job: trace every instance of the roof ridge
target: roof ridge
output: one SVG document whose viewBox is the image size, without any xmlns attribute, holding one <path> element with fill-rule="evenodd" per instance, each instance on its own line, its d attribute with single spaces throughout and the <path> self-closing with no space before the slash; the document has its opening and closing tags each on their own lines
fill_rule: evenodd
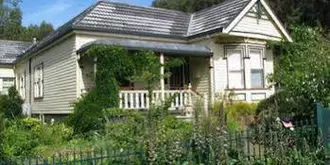
<svg viewBox="0 0 330 165">
<path fill-rule="evenodd" d="M 191 15 L 191 13 L 181 11 L 177 10 L 169 9 L 154 7 L 144 6 L 140 6 L 135 4 L 131 4 L 122 2 L 116 2 L 105 0 L 101 0 L 98 2 L 101 2 L 109 4 L 113 4 L 124 5 L 134 7 L 136 7 L 148 9 L 154 9 L 158 10 L 165 11 L 173 12 L 182 14 Z"/>
<path fill-rule="evenodd" d="M 193 18 L 194 20 L 195 13 L 192 13 L 190 16 L 189 24 L 187 29 L 186 36 L 189 36 L 192 26 Z"/>
</svg>

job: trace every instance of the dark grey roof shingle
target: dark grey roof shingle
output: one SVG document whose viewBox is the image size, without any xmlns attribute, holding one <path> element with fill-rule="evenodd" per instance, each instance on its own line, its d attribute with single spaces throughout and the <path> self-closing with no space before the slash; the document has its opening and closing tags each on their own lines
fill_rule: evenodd
<svg viewBox="0 0 330 165">
<path fill-rule="evenodd" d="M 239 14 L 248 4 L 251 0 L 228 0 L 220 4 L 203 10 L 192 14 L 192 21 L 190 22 L 190 26 L 188 34 L 189 36 L 196 35 L 210 31 L 216 30 L 217 29 L 226 28 Z"/>
<path fill-rule="evenodd" d="M 101 29 L 109 31 L 114 31 L 130 33 L 140 33 L 142 34 L 172 36 L 185 36 L 189 25 L 190 18 L 190 14 L 185 13 L 176 11 L 155 8 L 141 7 L 118 3 L 100 2 L 95 8 L 88 13 L 85 17 L 76 23 L 75 22 L 75 27 L 85 27 L 92 28 Z"/>
<path fill-rule="evenodd" d="M 32 44 L 28 42 L 14 41 L 4 40 L 0 40 L 0 64 L 12 64 L 15 60 L 17 56 L 23 53 L 23 51 L 27 50 L 31 45 Z"/>
<path fill-rule="evenodd" d="M 62 26 L 38 43 L 34 45 L 21 56 L 26 56 L 39 50 L 48 45 L 60 37 L 74 30 L 81 30 L 118 33 L 135 35 L 154 36 L 173 38 L 180 38 L 185 39 L 206 33 L 211 33 L 218 29 L 225 28 L 251 0 L 228 0 L 213 7 L 191 14 L 178 11 L 156 8 L 135 6 L 121 3 L 117 3 L 106 1 L 100 1 L 83 12 Z"/>
</svg>

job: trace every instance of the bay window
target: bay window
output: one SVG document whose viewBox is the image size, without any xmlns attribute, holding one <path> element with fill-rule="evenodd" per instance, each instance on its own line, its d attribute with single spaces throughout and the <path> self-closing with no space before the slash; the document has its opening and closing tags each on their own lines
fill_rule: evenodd
<svg viewBox="0 0 330 165">
<path fill-rule="evenodd" d="M 265 48 L 261 46 L 254 46 L 247 44 L 242 45 L 231 45 L 225 46 L 225 58 L 227 62 L 227 88 L 230 89 L 248 90 L 251 89 L 261 89 L 265 88 L 265 71 L 264 66 Z"/>
<path fill-rule="evenodd" d="M 243 52 L 244 49 L 234 48 L 227 48 L 226 51 L 227 62 L 228 74 L 228 88 L 231 89 L 242 89 L 245 87 L 244 72 Z"/>
<path fill-rule="evenodd" d="M 42 98 L 43 96 L 43 82 L 44 84 L 43 79 L 43 64 L 40 64 L 34 67 L 34 98 Z"/>
</svg>

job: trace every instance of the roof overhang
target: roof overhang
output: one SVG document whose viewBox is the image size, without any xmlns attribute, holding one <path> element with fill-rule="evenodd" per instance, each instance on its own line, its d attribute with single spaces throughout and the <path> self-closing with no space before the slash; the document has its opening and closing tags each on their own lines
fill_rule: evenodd
<svg viewBox="0 0 330 165">
<path fill-rule="evenodd" d="M 202 45 L 195 44 L 173 43 L 164 42 L 146 41 L 137 40 L 121 39 L 106 39 L 102 40 L 99 40 L 88 43 L 82 46 L 77 52 L 78 54 L 82 54 L 92 47 L 92 46 L 99 45 L 120 46 L 125 48 L 129 50 L 153 51 L 155 52 L 162 53 L 170 55 L 191 56 L 204 56 L 208 57 L 213 55 L 211 49 L 206 46 Z"/>
</svg>

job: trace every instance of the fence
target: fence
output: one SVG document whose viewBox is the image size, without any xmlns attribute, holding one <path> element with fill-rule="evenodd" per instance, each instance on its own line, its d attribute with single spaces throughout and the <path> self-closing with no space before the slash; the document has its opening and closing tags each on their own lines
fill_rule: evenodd
<svg viewBox="0 0 330 165">
<path fill-rule="evenodd" d="M 147 164 L 148 161 L 154 161 L 158 164 L 224 164 L 219 161 L 228 163 L 233 160 L 243 159 L 247 161 L 256 159 L 266 162 L 270 156 L 278 152 L 283 154 L 292 148 L 292 149 L 304 151 L 317 149 L 318 137 L 318 130 L 314 120 L 308 120 L 301 123 L 301 126 L 292 131 L 287 129 L 271 130 L 265 130 L 253 129 L 242 132 L 213 134 L 205 134 L 198 138 L 195 137 L 190 139 L 177 142 L 169 142 L 160 144 L 156 144 L 153 151 L 156 156 L 154 160 L 150 160 L 150 147 L 146 143 L 138 144 L 122 147 L 85 151 L 77 151 L 62 153 L 57 153 L 50 157 L 28 158 L 0 163 L 0 165 L 68 165 L 74 164 L 87 165 L 120 164 Z"/>
</svg>

